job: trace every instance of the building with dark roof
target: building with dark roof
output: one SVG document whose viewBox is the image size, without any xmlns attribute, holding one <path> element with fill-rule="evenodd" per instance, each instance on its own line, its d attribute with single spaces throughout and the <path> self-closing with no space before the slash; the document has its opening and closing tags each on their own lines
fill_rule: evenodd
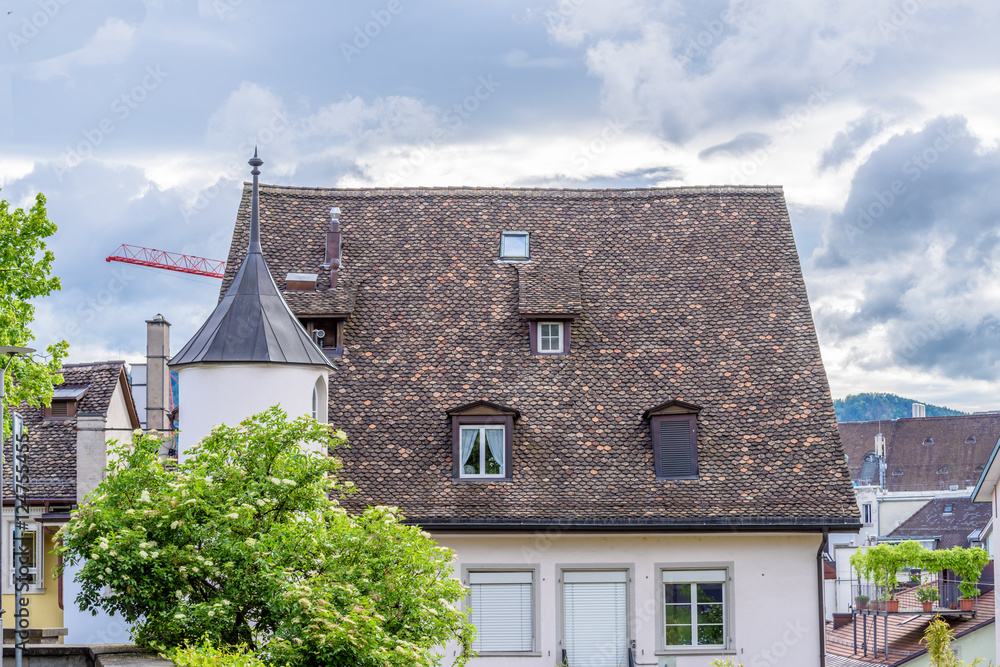
<svg viewBox="0 0 1000 667">
<path fill-rule="evenodd" d="M 894 542 L 909 539 L 927 542 L 927 548 L 936 549 L 949 549 L 956 546 L 967 548 L 971 546 L 979 546 L 982 541 L 982 534 L 991 517 L 991 507 L 981 503 L 975 503 L 969 498 L 945 498 L 930 501 L 886 536 L 886 541 Z"/>
<path fill-rule="evenodd" d="M 782 618 L 807 619 L 788 654 L 791 665 L 818 666 L 823 635 L 819 601 L 824 580 L 820 547 L 829 531 L 857 531 L 859 520 L 781 187 L 722 187 L 633 190 L 429 189 L 316 189 L 262 186 L 259 195 L 261 248 L 281 295 L 332 362 L 328 419 L 349 434 L 342 475 L 359 489 L 343 502 L 352 512 L 370 504 L 392 504 L 458 554 L 457 573 L 472 590 L 469 604 L 479 632 L 477 665 L 551 664 L 565 656 L 571 664 L 609 664 L 674 655 L 682 665 L 703 664 L 711 656 L 769 646 L 789 631 Z M 244 189 L 221 293 L 227 294 L 251 242 L 252 187 Z M 685 599 L 710 603 L 717 622 L 685 613 Z M 760 613 L 763 599 L 781 614 Z"/>
<path fill-rule="evenodd" d="M 17 410 L 24 417 L 29 470 L 27 535 L 35 545 L 33 572 L 36 582 L 29 589 L 31 627 L 53 639 L 73 627 L 72 616 L 80 613 L 73 604 L 65 605 L 63 578 L 55 575 L 54 534 L 59 525 L 68 520 L 70 510 L 100 483 L 107 463 L 107 440 L 129 440 L 139 422 L 130 389 L 124 360 L 63 365 L 63 382 L 57 386 L 50 407 L 32 407 L 23 403 Z M 5 536 L 13 531 L 12 456 L 10 444 L 4 443 L 3 514 Z M 5 537 L 2 559 L 4 609 L 14 609 L 11 541 Z M 116 640 L 127 640 L 127 632 L 123 632 Z"/>
</svg>

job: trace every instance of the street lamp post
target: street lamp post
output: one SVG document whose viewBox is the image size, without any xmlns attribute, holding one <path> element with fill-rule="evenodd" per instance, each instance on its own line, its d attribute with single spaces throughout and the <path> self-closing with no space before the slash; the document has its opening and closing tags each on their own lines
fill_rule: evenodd
<svg viewBox="0 0 1000 667">
<path fill-rule="evenodd" d="M 0 346 L 0 357 L 4 357 L 0 362 L 0 446 L 6 440 L 3 436 L 5 424 L 4 420 L 5 386 L 5 373 L 15 356 L 31 354 L 36 350 L 27 347 L 9 346 Z M 21 667 L 22 661 L 22 651 L 20 647 L 24 643 L 15 641 L 15 659 L 16 667 Z M 2 506 L 2 447 L 0 447 L 0 506 Z M 19 593 L 15 591 L 15 606 L 19 608 L 21 602 Z M 3 547 L 2 532 L 0 530 L 0 554 L 2 554 Z M 17 522 L 15 520 L 15 533 L 19 532 Z M 0 609 L 0 618 L 5 611 Z M 17 636 L 17 628 L 14 635 Z M 19 533 L 16 537 L 20 537 Z"/>
</svg>

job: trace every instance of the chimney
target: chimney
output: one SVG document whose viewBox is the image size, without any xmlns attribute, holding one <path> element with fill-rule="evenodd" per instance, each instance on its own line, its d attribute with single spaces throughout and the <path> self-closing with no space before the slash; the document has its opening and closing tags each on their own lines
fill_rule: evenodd
<svg viewBox="0 0 1000 667">
<path fill-rule="evenodd" d="M 155 318 L 147 321 L 147 354 L 146 423 L 147 429 L 155 429 L 163 432 L 171 430 L 171 423 L 167 414 L 170 408 L 170 376 L 167 364 L 169 357 L 169 330 L 171 325 L 160 313 Z"/>
<path fill-rule="evenodd" d="M 912 412 L 911 416 L 914 418 L 921 418 L 926 417 L 926 405 L 918 403 L 912 403 Z"/>
<path fill-rule="evenodd" d="M 342 263 L 342 240 L 339 219 L 340 209 L 337 207 L 333 207 L 330 212 L 331 217 L 330 228 L 327 233 L 325 257 L 323 267 L 330 269 L 330 289 L 335 289 L 337 285 L 338 276 Z"/>
</svg>

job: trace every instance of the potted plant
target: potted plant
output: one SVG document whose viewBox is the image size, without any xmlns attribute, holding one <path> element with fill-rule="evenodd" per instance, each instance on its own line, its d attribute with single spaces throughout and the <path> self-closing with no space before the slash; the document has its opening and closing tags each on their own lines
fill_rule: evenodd
<svg viewBox="0 0 1000 667">
<path fill-rule="evenodd" d="M 934 585 L 917 589 L 916 594 L 918 600 L 922 603 L 923 611 L 926 612 L 931 612 L 935 601 L 939 599 L 939 594 L 937 589 Z"/>
<path fill-rule="evenodd" d="M 856 598 L 856 605 L 858 610 L 868 610 L 869 598 L 867 595 L 859 594 Z"/>
<path fill-rule="evenodd" d="M 954 547 L 949 555 L 949 564 L 951 568 L 961 579 L 959 590 L 961 595 L 960 604 L 960 611 L 973 611 L 975 599 L 981 592 L 978 587 L 978 582 L 982 571 L 989 561 L 989 555 L 983 548 L 962 549 L 958 547 Z"/>
</svg>

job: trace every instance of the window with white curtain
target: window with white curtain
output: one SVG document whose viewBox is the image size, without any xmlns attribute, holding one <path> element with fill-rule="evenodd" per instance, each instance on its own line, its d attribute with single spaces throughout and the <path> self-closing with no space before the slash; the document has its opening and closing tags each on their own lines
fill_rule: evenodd
<svg viewBox="0 0 1000 667">
<path fill-rule="evenodd" d="M 460 477 L 465 478 L 502 478 L 506 476 L 505 457 L 506 440 L 504 426 L 500 424 L 485 424 L 483 425 L 461 425 L 460 430 Z"/>
<path fill-rule="evenodd" d="M 468 575 L 470 619 L 477 629 L 477 637 L 472 647 L 479 653 L 506 653 L 529 652 L 534 649 L 533 571 L 470 571 Z"/>
</svg>

